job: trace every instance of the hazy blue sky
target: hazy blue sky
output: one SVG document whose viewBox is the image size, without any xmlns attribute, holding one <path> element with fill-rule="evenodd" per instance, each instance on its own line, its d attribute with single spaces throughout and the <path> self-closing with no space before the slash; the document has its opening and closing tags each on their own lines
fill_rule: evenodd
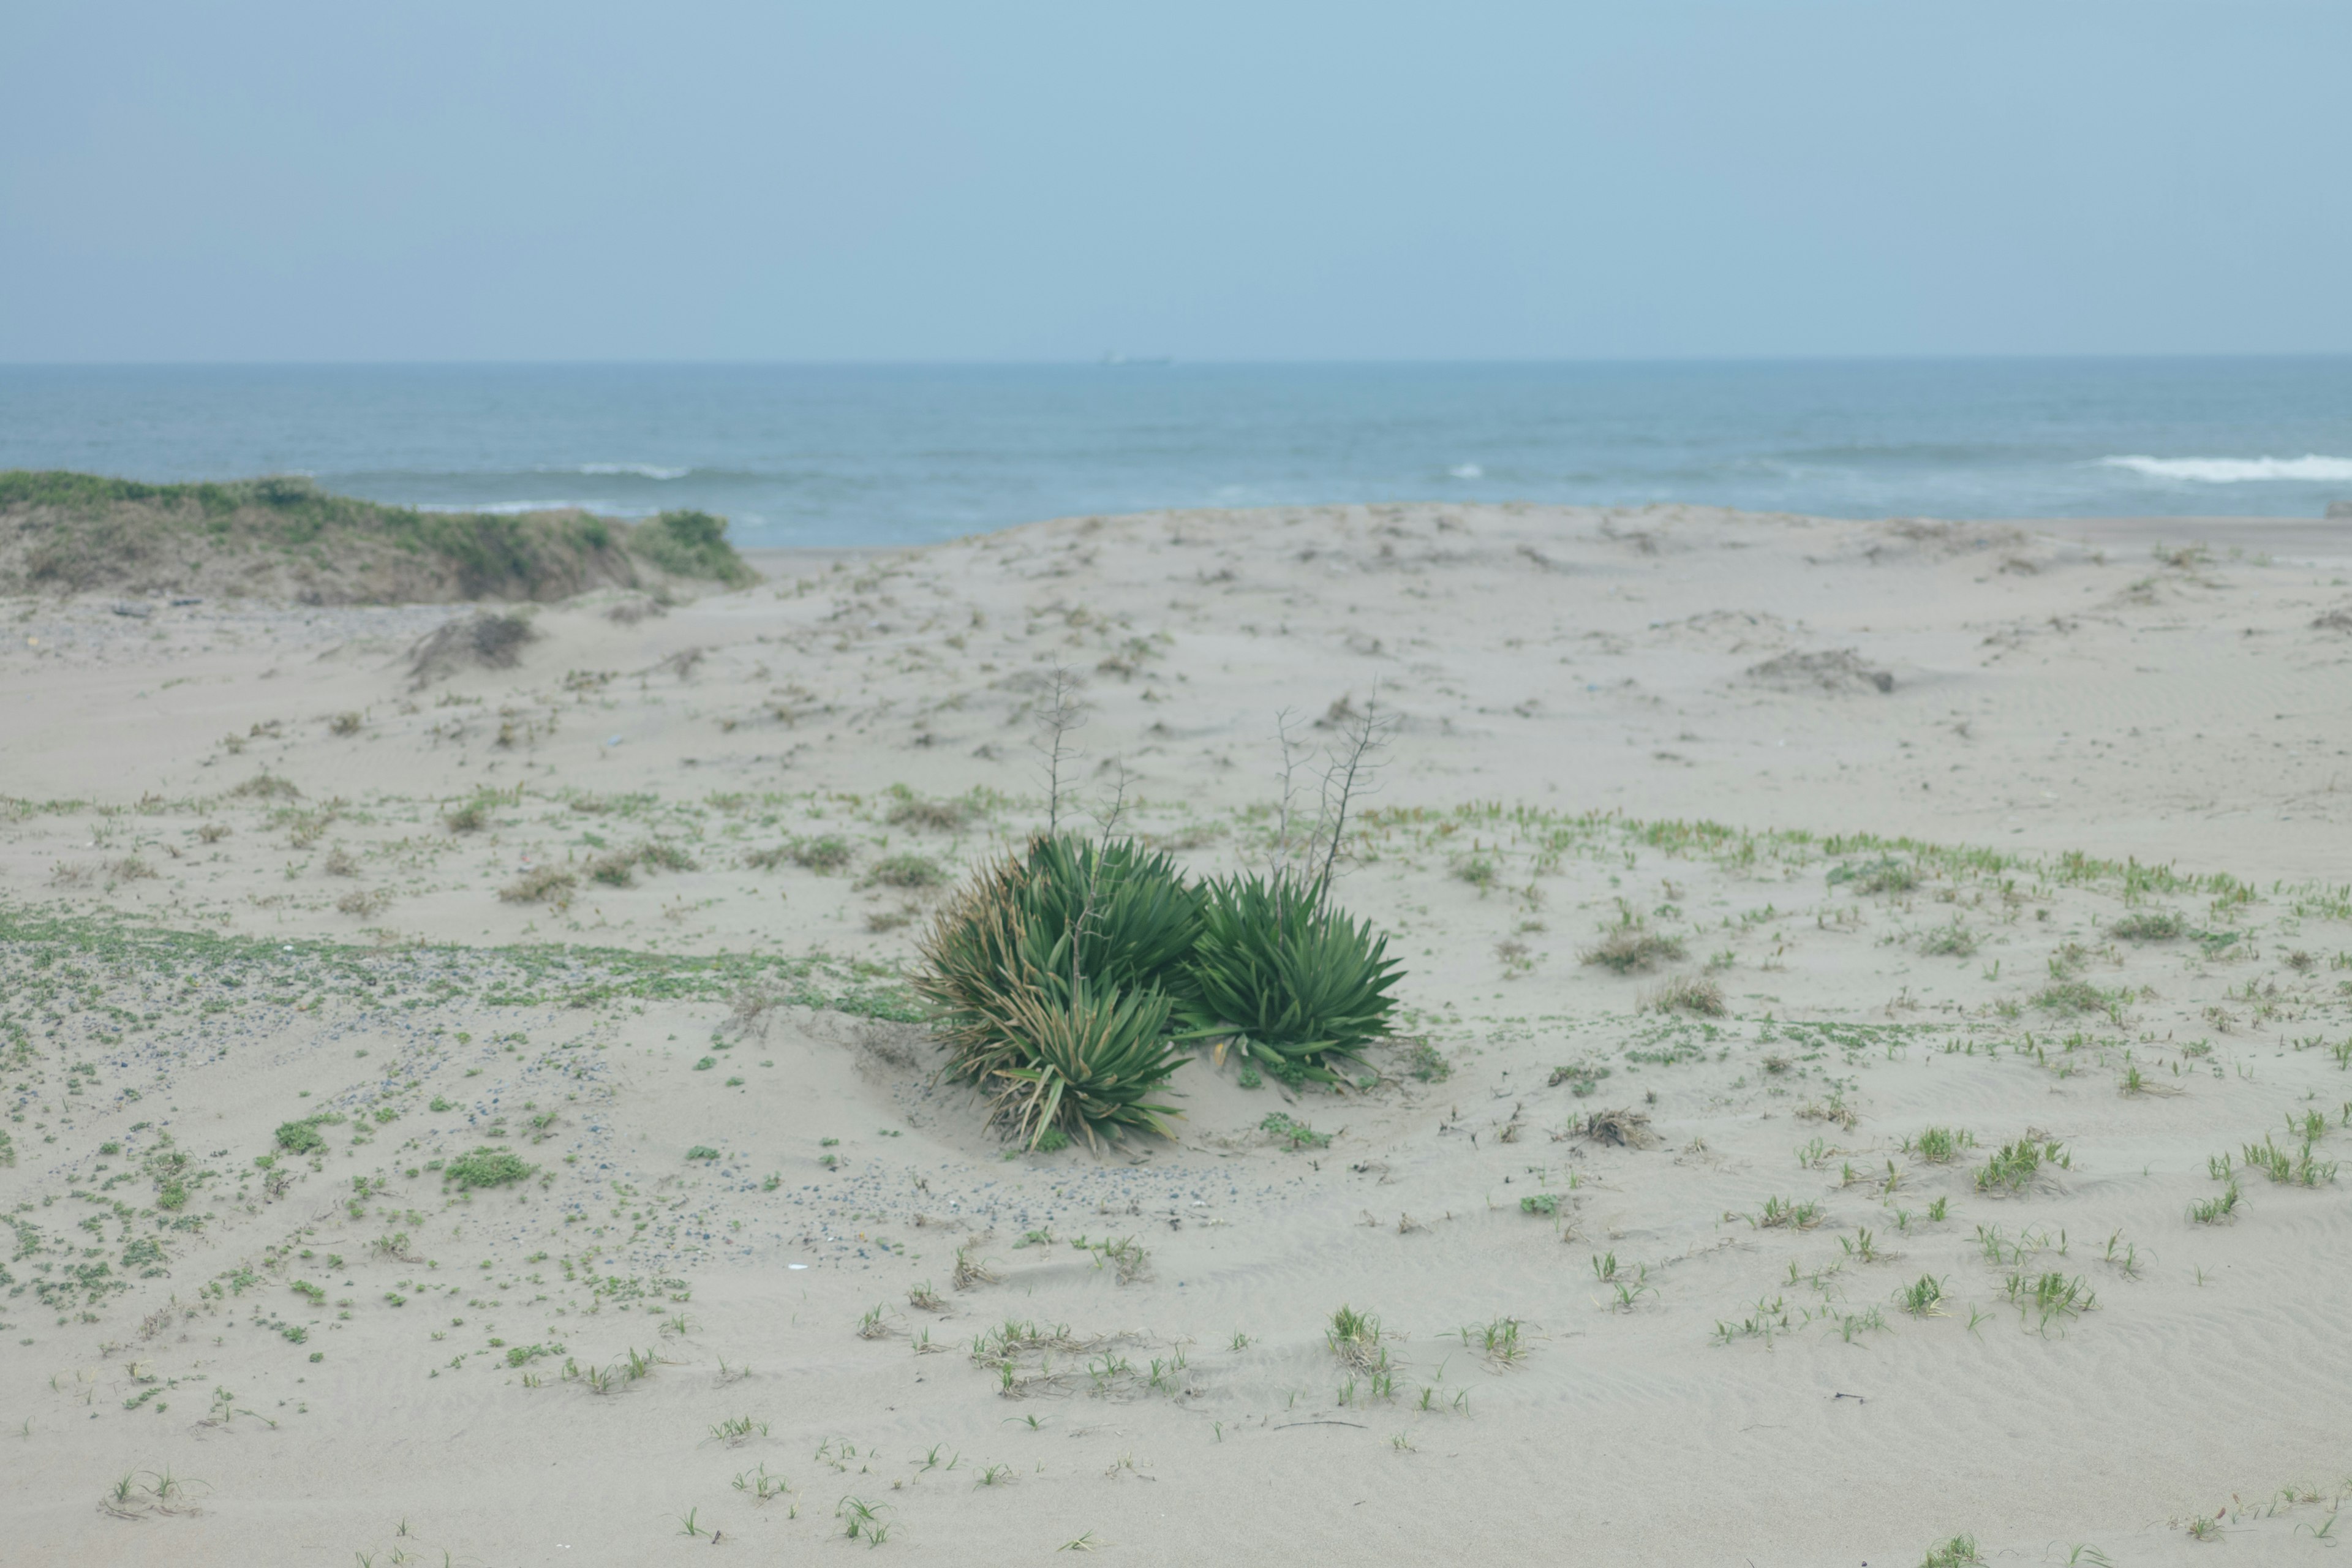
<svg viewBox="0 0 2352 1568">
<path fill-rule="evenodd" d="M 1594 4 L 610 4 L 495 0 L 377 5 L 11 0 L 0 11 L 0 360 L 684 359 L 1065 359 L 1117 349 L 1201 360 L 2352 351 L 2352 5 L 2343 0 L 1825 4 L 1630 0 Z"/>
</svg>

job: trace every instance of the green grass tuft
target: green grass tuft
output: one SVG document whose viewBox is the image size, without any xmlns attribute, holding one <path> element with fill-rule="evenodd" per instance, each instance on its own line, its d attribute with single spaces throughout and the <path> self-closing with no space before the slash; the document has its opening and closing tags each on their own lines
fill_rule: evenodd
<svg viewBox="0 0 2352 1568">
<path fill-rule="evenodd" d="M 1284 1144 L 1291 1151 L 1328 1148 L 1333 1134 L 1318 1131 L 1307 1123 L 1297 1121 L 1284 1112 L 1276 1111 L 1266 1116 L 1260 1124 L 1260 1130 L 1271 1134 L 1276 1142 Z"/>
<path fill-rule="evenodd" d="M 1915 890 L 1921 880 L 1916 864 L 1889 857 L 1882 857 L 1874 860 L 1859 864 L 1841 864 L 1827 873 L 1826 883 L 1832 887 L 1851 883 L 1858 892 L 1866 894 L 1900 893 Z"/>
<path fill-rule="evenodd" d="M 924 889 L 944 885 L 950 879 L 947 871 L 934 858 L 914 854 L 901 854 L 886 858 L 874 863 L 866 876 L 869 883 L 906 889 Z"/>
<path fill-rule="evenodd" d="M 2110 1005 L 2110 997 L 2093 984 L 2078 980 L 2065 980 L 2053 983 L 2035 994 L 2032 1000 L 2041 1008 L 2063 1015 L 2105 1011 Z"/>
<path fill-rule="evenodd" d="M 1973 1536 L 1960 1533 L 1945 1542 L 1929 1549 L 1921 1564 L 1921 1568 L 1970 1568 L 1984 1562 Z"/>
<path fill-rule="evenodd" d="M 517 1183 L 532 1175 L 537 1169 L 509 1152 L 485 1146 L 449 1161 L 443 1173 L 445 1181 L 463 1189 L 488 1188 Z"/>
<path fill-rule="evenodd" d="M 2058 1142 L 2026 1139 L 2004 1144 L 1976 1174 L 1975 1184 L 1979 1192 L 2016 1194 L 2033 1183 L 2044 1166 L 2072 1168 L 2072 1154 Z"/>
<path fill-rule="evenodd" d="M 2174 911 L 2145 910 L 2130 912 L 2115 921 L 2109 928 L 2111 934 L 2119 939 L 2137 942 L 2163 942 L 2176 939 L 2186 933 L 2188 928 L 2182 917 Z"/>
<path fill-rule="evenodd" d="M 1711 977 L 1677 976 L 1663 983 L 1641 999 L 1642 1009 L 1659 1013 L 1684 1012 L 1707 1016 L 1722 1016 L 1727 1009 L 1721 987 Z"/>
</svg>

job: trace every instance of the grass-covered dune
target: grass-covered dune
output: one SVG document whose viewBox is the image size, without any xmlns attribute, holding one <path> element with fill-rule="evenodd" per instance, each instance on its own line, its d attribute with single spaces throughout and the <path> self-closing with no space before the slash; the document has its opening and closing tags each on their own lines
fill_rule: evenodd
<svg viewBox="0 0 2352 1568">
<path fill-rule="evenodd" d="M 670 511 L 636 524 L 571 510 L 518 514 L 425 511 L 332 494 L 299 476 L 187 484 L 155 484 L 63 471 L 0 470 L 0 594 L 169 593 L 292 599 L 311 604 L 554 600 L 598 586 L 640 586 L 669 577 L 742 585 L 756 576 L 725 539 L 725 521 L 697 510 Z"/>
</svg>

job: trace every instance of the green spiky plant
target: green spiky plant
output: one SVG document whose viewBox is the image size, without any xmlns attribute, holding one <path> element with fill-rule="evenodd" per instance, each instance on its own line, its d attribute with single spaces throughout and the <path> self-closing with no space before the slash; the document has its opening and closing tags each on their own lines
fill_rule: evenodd
<svg viewBox="0 0 2352 1568">
<path fill-rule="evenodd" d="M 1169 1037 L 1170 998 L 1153 988 L 1121 991 L 1080 978 L 1066 997 L 1049 997 L 1042 988 L 1023 985 L 1007 997 L 1009 1020 L 1030 1049 L 1026 1062 L 997 1068 L 994 1100 L 998 1112 L 1030 1148 L 1035 1148 L 1054 1131 L 1083 1136 L 1095 1147 L 1100 1131 L 1131 1129 L 1168 1133 L 1166 1119 L 1180 1111 L 1154 1099 L 1184 1058 Z"/>
<path fill-rule="evenodd" d="M 1203 889 L 1201 929 L 1179 991 L 1179 1014 L 1186 1038 L 1220 1038 L 1287 1081 L 1339 1081 L 1328 1062 L 1353 1058 L 1386 1032 L 1393 1001 L 1389 993 L 1402 970 L 1386 953 L 1386 939 L 1328 903 L 1323 881 L 1286 870 L 1272 875 L 1212 880 Z"/>
<path fill-rule="evenodd" d="M 1059 671 L 1039 747 L 1048 763 L 1048 828 L 1024 850 L 984 868 L 941 913 L 922 942 L 914 988 L 929 1002 L 950 1052 L 943 1075 L 980 1088 L 1002 1126 L 1033 1151 L 1058 1137 L 1082 1137 L 1097 1148 L 1099 1133 L 1134 1127 L 1163 1131 L 1173 1109 L 1159 1100 L 1189 1041 L 1217 1039 L 1219 1063 L 1229 1047 L 1290 1082 L 1340 1081 L 1328 1062 L 1354 1057 L 1386 1031 L 1399 966 L 1386 956 L 1385 939 L 1331 906 L 1328 899 L 1350 808 L 1386 721 L 1355 713 L 1324 777 L 1321 812 L 1299 839 L 1292 832 L 1296 743 L 1283 728 L 1285 788 L 1273 874 L 1188 886 L 1171 859 L 1109 835 L 1119 811 L 1115 802 L 1099 841 L 1059 832 L 1066 734 L 1078 720 L 1066 673 Z"/>
<path fill-rule="evenodd" d="M 988 1096 L 996 1117 L 1024 1146 L 1034 1149 L 1055 1131 L 1098 1147 L 1101 1133 L 1132 1128 L 1162 1131 L 1174 1109 L 1157 1099 L 1182 1058 L 1169 1038 L 1169 981 L 1179 973 L 1200 922 L 1199 900 L 1165 856 L 1148 854 L 1129 839 L 1097 843 L 1054 834 L 985 869 L 940 916 L 923 942 L 915 988 L 934 1005 L 951 1054 L 946 1076 L 971 1083 Z"/>
<path fill-rule="evenodd" d="M 1172 860 L 1164 854 L 1148 854 L 1129 838 L 1099 844 L 1063 835 L 1039 839 L 1030 850 L 1022 899 L 1031 921 L 1047 931 L 1067 934 L 1075 950 L 1066 955 L 1078 973 L 1121 987 L 1170 986 L 1192 951 L 1202 923 L 1201 895 L 1184 883 Z"/>
</svg>

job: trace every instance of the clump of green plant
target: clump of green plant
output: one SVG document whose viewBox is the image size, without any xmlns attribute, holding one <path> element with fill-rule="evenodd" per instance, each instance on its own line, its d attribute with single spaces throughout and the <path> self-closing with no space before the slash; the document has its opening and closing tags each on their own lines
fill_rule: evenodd
<svg viewBox="0 0 2352 1568">
<path fill-rule="evenodd" d="M 1960 1534 L 1950 1538 L 1948 1542 L 1930 1548 L 1922 1562 L 1921 1568 L 1970 1568 L 1984 1562 L 1973 1535 Z"/>
<path fill-rule="evenodd" d="M 1898 1292 L 1898 1300 L 1906 1311 L 1916 1317 L 1938 1316 L 1944 1293 L 1941 1281 L 1932 1276 L 1922 1275 L 1918 1280 Z"/>
<path fill-rule="evenodd" d="M 1722 988 L 1712 979 L 1703 976 L 1676 976 L 1664 981 L 1641 999 L 1640 1005 L 1644 1010 L 1664 1013 L 1680 1011 L 1708 1016 L 1721 1016 L 1727 1010 Z"/>
<path fill-rule="evenodd" d="M 1490 1366 L 1501 1369 L 1516 1365 L 1526 1358 L 1528 1351 L 1522 1341 L 1523 1322 L 1511 1317 L 1496 1317 L 1483 1324 L 1466 1325 L 1459 1331 L 1465 1348 L 1475 1348 Z"/>
<path fill-rule="evenodd" d="M 887 857 L 874 863 L 869 868 L 866 880 L 868 885 L 878 885 L 905 889 L 922 889 L 945 885 L 949 874 L 935 859 L 909 853 Z"/>
<path fill-rule="evenodd" d="M 1760 1228 L 1810 1229 L 1819 1226 L 1823 1216 L 1821 1204 L 1813 1201 L 1795 1202 L 1774 1196 L 1769 1197 L 1762 1210 L 1750 1219 L 1752 1224 Z"/>
<path fill-rule="evenodd" d="M 1451 1061 L 1430 1042 L 1424 1040 L 1414 1043 L 1407 1069 L 1415 1079 L 1423 1082 L 1443 1081 L 1451 1077 L 1454 1069 Z"/>
<path fill-rule="evenodd" d="M 1963 1129 L 1930 1127 L 1905 1140 L 1901 1146 L 1902 1152 L 1914 1155 L 1929 1163 L 1948 1163 L 1976 1142 L 1973 1134 Z"/>
<path fill-rule="evenodd" d="M 320 1152 L 327 1148 L 326 1140 L 319 1131 L 319 1122 L 315 1118 L 284 1122 L 275 1131 L 274 1139 L 279 1148 L 295 1154 L 304 1154 Z"/>
<path fill-rule="evenodd" d="M 1849 883 L 1863 894 L 1901 893 L 1915 890 L 1921 880 L 1916 868 L 1913 863 L 1885 856 L 1877 860 L 1859 864 L 1846 863 L 1834 868 L 1827 874 L 1827 884 L 1832 887 Z"/>
<path fill-rule="evenodd" d="M 826 875 L 845 868 L 854 858 L 854 849 L 848 840 L 837 835 L 824 835 L 812 837 L 792 839 L 785 844 L 745 854 L 744 863 L 752 868 L 772 870 L 786 862 Z"/>
<path fill-rule="evenodd" d="M 2232 1216 L 2242 1199 L 2241 1190 L 2232 1178 L 2228 1182 L 2222 1194 L 2213 1198 L 2191 1203 L 2189 1216 L 2196 1223 L 2209 1225 L 2218 1224 Z"/>
<path fill-rule="evenodd" d="M 526 1179 L 537 1170 L 509 1151 L 484 1146 L 448 1161 L 443 1170 L 444 1181 L 463 1189 L 487 1188 L 513 1184 Z"/>
<path fill-rule="evenodd" d="M 963 826 L 970 813 L 969 805 L 960 801 L 930 801 L 920 798 L 904 785 L 894 785 L 891 791 L 895 802 L 885 816 L 888 825 L 920 831 L 951 831 Z"/>
<path fill-rule="evenodd" d="M 1179 982 L 1179 1010 L 1186 1038 L 1223 1037 L 1244 1060 L 1255 1060 L 1286 1082 L 1339 1081 L 1329 1062 L 1353 1058 L 1387 1031 L 1401 965 L 1386 954 L 1386 939 L 1328 903 L 1326 880 L 1285 869 L 1272 875 L 1212 880 L 1202 889 L 1200 930 Z"/>
<path fill-rule="evenodd" d="M 503 798 L 499 791 L 484 789 L 452 806 L 444 815 L 445 825 L 453 832 L 463 833 L 479 832 L 489 825 L 491 809 Z"/>
<path fill-rule="evenodd" d="M 1144 1277 L 1149 1266 L 1149 1253 L 1134 1237 L 1121 1238 L 1108 1238 L 1089 1244 L 1079 1242 L 1073 1245 L 1096 1256 L 1095 1268 L 1099 1268 L 1108 1264 L 1113 1267 L 1119 1284 L 1131 1283 Z"/>
<path fill-rule="evenodd" d="M 1575 1096 L 1581 1098 L 1588 1097 L 1595 1091 L 1600 1082 L 1611 1076 L 1612 1068 L 1607 1065 L 1585 1061 L 1553 1068 L 1548 1081 L 1548 1088 L 1568 1083 Z"/>
<path fill-rule="evenodd" d="M 1268 1114 L 1260 1123 L 1260 1129 L 1293 1152 L 1309 1148 L 1328 1148 L 1333 1135 L 1318 1131 L 1307 1124 L 1295 1120 L 1286 1113 L 1278 1111 Z"/>
<path fill-rule="evenodd" d="M 1164 986 L 1190 949 L 1200 921 L 1199 898 L 1182 884 L 1170 861 L 1124 839 L 1101 843 L 1048 836 L 985 869 L 940 917 L 924 941 L 914 988 L 935 1006 L 951 1054 L 947 1073 L 989 1094 L 996 1116 L 1023 1145 L 1034 1149 L 1052 1130 L 1097 1144 L 1100 1133 L 1129 1128 L 1160 1131 L 1175 1109 L 1156 1100 L 1183 1058 L 1168 1037 L 1173 1002 Z"/>
<path fill-rule="evenodd" d="M 696 864 L 688 853 L 675 845 L 656 841 L 603 854 L 589 861 L 586 871 L 592 879 L 612 886 L 624 887 L 634 884 L 634 873 L 639 868 L 681 871 L 696 869 Z"/>
<path fill-rule="evenodd" d="M 837 835 L 822 835 L 794 841 L 787 848 L 788 858 L 803 868 L 829 874 L 845 868 L 853 858 L 853 848 L 846 839 Z"/>
<path fill-rule="evenodd" d="M 1265 1068 L 1287 1082 L 1340 1081 L 1329 1060 L 1354 1058 L 1387 1031 L 1398 967 L 1370 927 L 1339 911 L 1328 899 L 1351 801 L 1385 722 L 1351 710 L 1333 715 L 1349 742 L 1325 773 L 1322 811 L 1301 842 L 1292 815 L 1296 745 L 1284 730 L 1285 786 L 1272 873 L 1189 885 L 1166 856 L 1106 832 L 1097 843 L 1062 832 L 1064 770 L 1075 757 L 1066 737 L 1084 719 L 1071 671 L 1055 671 L 1051 704 L 1039 715 L 1049 800 L 1047 828 L 1024 851 L 985 868 L 941 913 L 922 943 L 915 989 L 933 1005 L 951 1054 L 947 1074 L 983 1088 L 1000 1121 L 1032 1149 L 1051 1131 L 1095 1142 L 1100 1131 L 1136 1127 L 1163 1131 L 1173 1108 L 1153 1101 L 1181 1061 L 1180 1042 L 1213 1040 L 1240 1058 L 1244 1088 Z"/>
<path fill-rule="evenodd" d="M 1344 1304 L 1334 1313 L 1327 1332 L 1327 1344 L 1344 1364 L 1357 1370 L 1368 1370 L 1385 1362 L 1385 1352 L 1381 1349 L 1381 1325 L 1378 1317 L 1356 1311 Z"/>
<path fill-rule="evenodd" d="M 1651 970 L 1659 963 L 1677 961 L 1684 957 L 1686 947 L 1680 938 L 1650 931 L 1639 917 L 1628 916 L 1606 930 L 1601 942 L 1580 953 L 1581 963 L 1601 965 L 1622 974 Z"/>
<path fill-rule="evenodd" d="M 2069 1278 L 2053 1270 L 2030 1276 L 2021 1271 L 2011 1274 L 2004 1284 L 2008 1296 L 2025 1313 L 2038 1317 L 2037 1328 L 2045 1334 L 2051 1323 L 2096 1309 L 2095 1292 L 2089 1289 L 2083 1277 Z"/>
<path fill-rule="evenodd" d="M 2187 932 L 2186 923 L 2178 913 L 2170 910 L 2140 910 L 2126 913 L 2109 927 L 2110 933 L 2116 938 L 2136 942 L 2147 942 L 2175 940 Z"/>
<path fill-rule="evenodd" d="M 2336 1179 L 2337 1163 L 2319 1160 L 2314 1154 L 2315 1141 L 2307 1137 L 2297 1155 L 2277 1145 L 2272 1136 L 2266 1133 L 2262 1144 L 2244 1144 L 2242 1153 L 2246 1166 L 2263 1171 L 2274 1183 L 2314 1186 Z"/>
<path fill-rule="evenodd" d="M 2047 985 L 2032 998 L 2035 1005 L 2053 1012 L 2067 1015 L 2105 1010 L 2109 1004 L 2109 996 L 2089 983 L 2078 980 L 2060 980 Z"/>
<path fill-rule="evenodd" d="M 696 510 L 667 510 L 628 531 L 628 548 L 661 570 L 677 576 L 715 580 L 732 589 L 759 582 L 758 574 L 747 564 L 726 540 L 727 520 Z"/>
<path fill-rule="evenodd" d="M 843 1524 L 845 1538 L 855 1541 L 863 1536 L 869 1547 L 877 1546 L 887 1540 L 891 1525 L 880 1516 L 887 1511 L 887 1504 L 871 1504 L 854 1497 L 844 1497 L 836 1506 L 835 1518 Z"/>
<path fill-rule="evenodd" d="M 2045 1165 L 2071 1169 L 2072 1155 L 2056 1141 L 2037 1141 L 2030 1138 L 2004 1144 L 1976 1174 L 1975 1184 L 1979 1192 L 2018 1193 L 2032 1183 Z"/>
<path fill-rule="evenodd" d="M 1921 935 L 1919 945 L 1922 954 L 1963 957 L 1971 956 L 1978 949 L 1978 938 L 1956 916 L 1948 925 L 1934 929 Z"/>
</svg>

